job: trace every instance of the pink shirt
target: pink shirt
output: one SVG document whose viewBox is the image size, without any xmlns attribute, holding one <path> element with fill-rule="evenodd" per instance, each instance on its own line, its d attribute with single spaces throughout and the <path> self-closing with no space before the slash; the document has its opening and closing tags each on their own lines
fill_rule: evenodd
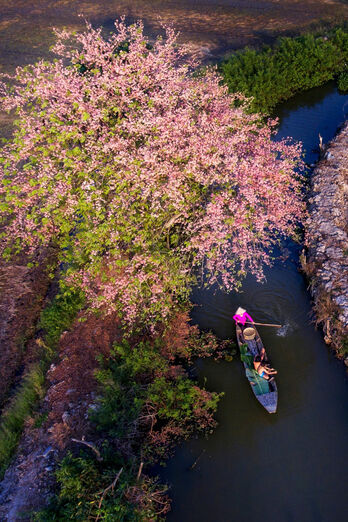
<svg viewBox="0 0 348 522">
<path fill-rule="evenodd" d="M 233 318 L 237 323 L 241 323 L 241 324 L 245 325 L 246 321 L 254 322 L 250 315 L 246 312 L 245 312 L 241 315 L 237 315 L 239 314 L 234 315 Z"/>
</svg>

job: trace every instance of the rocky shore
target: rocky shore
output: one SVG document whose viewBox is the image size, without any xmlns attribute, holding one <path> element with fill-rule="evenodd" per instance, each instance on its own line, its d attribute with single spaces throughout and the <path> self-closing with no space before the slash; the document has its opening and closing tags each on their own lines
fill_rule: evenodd
<svg viewBox="0 0 348 522">
<path fill-rule="evenodd" d="M 302 255 L 302 266 L 310 281 L 310 287 L 314 302 L 314 309 L 316 317 L 316 323 L 322 325 L 325 337 L 325 342 L 334 348 L 338 356 L 344 358 L 348 366 L 348 222 L 347 218 L 348 182 L 348 120 L 339 131 L 334 139 L 325 147 L 321 145 L 321 158 L 313 172 L 311 182 L 311 193 L 308 202 L 309 216 L 306 223 L 305 243 L 306 249 Z"/>
</svg>

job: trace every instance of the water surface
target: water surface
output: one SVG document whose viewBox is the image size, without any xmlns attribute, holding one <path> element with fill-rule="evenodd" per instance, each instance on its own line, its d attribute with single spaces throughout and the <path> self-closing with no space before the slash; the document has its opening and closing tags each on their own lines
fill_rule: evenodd
<svg viewBox="0 0 348 522">
<path fill-rule="evenodd" d="M 346 371 L 343 364 L 335 359 L 324 343 L 322 333 L 315 330 L 311 317 L 310 299 L 305 280 L 298 270 L 298 246 L 288 241 L 287 246 L 289 257 L 283 265 L 279 260 L 273 268 L 267 271 L 267 283 L 260 285 L 250 278 L 246 282 L 240 295 L 196 289 L 193 295 L 195 307 L 191 318 L 202 328 L 214 330 L 220 337 L 227 338 L 235 336 L 231 318 L 239 304 L 247 309 L 256 321 L 284 324 L 284 329 L 259 328 L 273 364 L 278 370 L 277 382 L 279 391 L 278 412 L 274 415 L 267 414 L 255 399 L 237 357 L 231 362 L 200 361 L 197 370 L 200 381 L 206 382 L 207 389 L 226 392 L 217 412 L 219 426 L 208 439 L 201 438 L 182 444 L 160 476 L 171 485 L 172 510 L 168 517 L 168 522 L 251 522 L 261 518 L 271 522 L 339 522 L 346 518 L 346 487 L 348 475 L 345 457 L 348 440 L 348 423 L 346 408 L 348 395 Z M 318 157 L 319 132 L 325 141 L 333 137 L 336 129 L 348 113 L 348 96 L 340 95 L 332 83 L 298 96 L 280 107 L 277 112 L 280 119 L 279 137 L 291 136 L 302 140 L 306 151 L 306 161 L 312 164 Z M 189 468 L 200 457 L 194 469 Z"/>
</svg>

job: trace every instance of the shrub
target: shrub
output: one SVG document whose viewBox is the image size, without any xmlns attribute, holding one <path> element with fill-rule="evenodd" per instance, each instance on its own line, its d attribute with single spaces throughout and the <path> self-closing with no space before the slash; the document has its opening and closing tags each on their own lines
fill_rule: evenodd
<svg viewBox="0 0 348 522">
<path fill-rule="evenodd" d="M 156 479 L 144 475 L 138 476 L 141 463 L 149 464 L 166 457 L 174 442 L 187 437 L 195 430 L 204 431 L 211 429 L 215 422 L 213 418 L 220 395 L 199 388 L 186 376 L 183 368 L 174 365 L 161 354 L 161 340 L 153 342 L 143 341 L 132 346 L 126 341 L 116 344 L 109 359 L 100 359 L 100 368 L 96 374 L 100 387 L 97 408 L 89 414 L 98 436 L 97 442 L 101 457 L 97 460 L 92 452 L 68 453 L 61 463 L 57 472 L 58 489 L 56 498 L 49 508 L 36 515 L 38 520 L 86 520 L 95 519 L 125 521 L 160 520 L 170 507 L 166 494 L 167 488 L 158 484 Z M 103 497 L 103 492 L 113 481 L 122 469 L 113 491 Z"/>
<path fill-rule="evenodd" d="M 264 265 L 271 262 L 271 248 L 283 237 L 292 234 L 304 208 L 301 198 L 301 180 L 295 170 L 301 163 L 299 145 L 273 140 L 274 122 L 261 123 L 259 116 L 246 113 L 247 102 L 240 95 L 229 95 L 215 70 L 208 70 L 204 76 L 192 74 L 196 65 L 177 44 L 175 31 L 167 27 L 165 39 L 158 38 L 150 47 L 141 23 L 130 26 L 116 21 L 116 32 L 106 41 L 99 30 L 88 26 L 85 32 L 73 35 L 65 31 L 59 32 L 54 51 L 58 57 L 53 63 L 42 62 L 16 71 L 15 87 L 2 85 L 2 107 L 18 111 L 17 129 L 12 140 L 1 149 L 0 220 L 4 227 L 0 237 L 0 250 L 6 258 L 21 250 L 33 253 L 40 245 L 55 244 L 60 261 L 66 266 L 66 281 L 82 289 L 91 308 L 121 315 L 129 330 L 141 324 L 154 331 L 188 300 L 191 285 L 204 276 L 206 284 L 217 284 L 229 291 L 237 289 L 248 272 L 262 280 Z M 238 99 L 240 107 L 232 106 Z"/>
<path fill-rule="evenodd" d="M 341 73 L 338 78 L 338 87 L 340 91 L 344 92 L 348 92 L 348 71 L 345 71 Z"/>
<path fill-rule="evenodd" d="M 341 71 L 345 70 L 348 59 L 348 31 L 344 28 L 337 28 L 326 36 L 309 34 L 295 38 L 282 37 L 273 48 L 265 47 L 260 50 L 247 49 L 239 51 L 221 63 L 220 70 L 231 92 L 241 92 L 253 99 L 251 106 L 254 111 L 271 112 L 276 104 L 291 97 L 297 92 L 318 86 L 336 77 Z M 344 76 L 340 81 L 343 85 Z"/>
</svg>

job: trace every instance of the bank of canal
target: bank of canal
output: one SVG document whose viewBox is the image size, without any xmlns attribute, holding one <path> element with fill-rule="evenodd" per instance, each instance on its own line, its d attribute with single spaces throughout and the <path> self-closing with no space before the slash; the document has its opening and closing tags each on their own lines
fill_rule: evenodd
<svg viewBox="0 0 348 522">
<path fill-rule="evenodd" d="M 348 441 L 348 425 L 346 411 L 347 391 L 347 379 L 345 367 L 324 344 L 322 331 L 316 330 L 312 322 L 310 297 L 305 279 L 299 271 L 298 255 L 299 247 L 289 242 L 287 246 L 289 257 L 284 265 L 278 261 L 273 269 L 267 271 L 267 283 L 261 286 L 249 278 L 244 285 L 242 294 L 229 296 L 223 293 L 197 289 L 192 296 L 196 305 L 191 318 L 202 328 L 211 328 L 220 336 L 225 338 L 234 336 L 234 327 L 231 318 L 238 304 L 244 306 L 256 320 L 263 322 L 279 322 L 286 326 L 280 332 L 265 328 L 259 329 L 273 363 L 278 370 L 279 405 L 277 415 L 269 416 L 254 399 L 238 358 L 231 363 L 224 362 L 200 361 L 197 366 L 198 377 L 209 389 L 226 392 L 218 411 L 219 426 L 209 439 L 199 439 L 183 444 L 161 473 L 161 477 L 171 485 L 172 509 L 167 521 L 179 522 L 249 522 L 264 517 L 273 522 L 336 522 L 343 519 L 345 510 L 345 487 L 348 477 L 344 456 Z M 289 136 L 302 140 L 306 151 L 306 161 L 310 164 L 318 159 L 318 133 L 327 143 L 348 114 L 348 96 L 339 95 L 333 83 L 300 95 L 284 104 L 278 109 L 280 137 Z M 200 457 L 194 468 L 189 468 Z"/>
</svg>

